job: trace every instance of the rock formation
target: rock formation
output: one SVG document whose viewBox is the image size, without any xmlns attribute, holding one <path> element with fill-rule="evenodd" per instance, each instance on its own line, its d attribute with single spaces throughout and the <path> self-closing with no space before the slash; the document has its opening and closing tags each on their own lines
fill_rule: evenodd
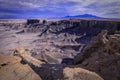
<svg viewBox="0 0 120 80">
<path fill-rule="evenodd" d="M 40 21 L 41 20 L 33 19 L 28 19 L 27 21 L 27 25 L 32 24 L 39 23 Z"/>
<path fill-rule="evenodd" d="M 87 70 L 80 68 L 71 68 L 68 67 L 64 68 L 63 72 L 64 76 L 64 80 L 103 80 L 100 76 L 93 72 L 91 72 Z"/>
<path fill-rule="evenodd" d="M 31 55 L 26 53 L 24 48 L 23 47 L 19 47 L 14 53 L 15 56 L 17 56 L 21 57 L 24 62 L 31 64 L 37 67 L 38 67 L 42 66 L 40 65 L 43 64 L 45 63 L 41 61 L 36 59 L 37 58 L 32 57 Z"/>
<path fill-rule="evenodd" d="M 20 63 L 21 59 L 21 58 L 13 56 L 0 56 L 0 80 L 43 80 L 29 67 L 30 66 L 26 64 L 22 64 Z"/>
<path fill-rule="evenodd" d="M 116 34 L 107 36 L 106 33 L 106 31 L 102 31 L 99 35 L 98 33 L 98 36 L 94 37 L 90 43 L 83 52 L 77 55 L 74 59 L 74 64 L 78 64 L 81 67 L 89 70 L 94 71 L 100 75 L 106 80 L 119 80 L 120 78 L 120 67 L 119 69 L 120 65 L 120 34 Z"/>
</svg>

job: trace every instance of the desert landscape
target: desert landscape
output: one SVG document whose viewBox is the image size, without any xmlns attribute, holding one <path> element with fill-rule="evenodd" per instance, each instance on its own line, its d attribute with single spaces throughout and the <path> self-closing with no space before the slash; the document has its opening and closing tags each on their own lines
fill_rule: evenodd
<svg viewBox="0 0 120 80">
<path fill-rule="evenodd" d="M 119 66 L 120 68 L 120 20 L 111 20 L 89 19 L 53 19 L 55 20 L 49 19 L 1 19 L 0 22 L 0 80 L 119 80 L 120 78 L 120 71 Z"/>
</svg>

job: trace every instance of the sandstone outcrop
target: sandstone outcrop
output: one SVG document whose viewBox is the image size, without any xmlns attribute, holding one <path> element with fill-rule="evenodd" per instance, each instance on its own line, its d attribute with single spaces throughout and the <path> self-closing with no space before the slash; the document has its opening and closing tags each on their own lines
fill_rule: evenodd
<svg viewBox="0 0 120 80">
<path fill-rule="evenodd" d="M 26 53 L 25 49 L 23 47 L 19 47 L 14 53 L 15 56 L 20 56 L 18 57 L 22 58 L 23 61 L 32 65 L 37 66 L 35 67 L 40 67 L 42 63 L 43 64 L 45 63 L 33 57 L 28 53 Z"/>
<path fill-rule="evenodd" d="M 68 67 L 64 68 L 63 72 L 64 76 L 64 80 L 103 80 L 100 76 L 93 72 L 91 72 L 87 70 L 80 68 L 71 68 Z"/>
<path fill-rule="evenodd" d="M 107 36 L 106 33 L 107 33 L 106 31 L 102 31 L 99 35 L 98 33 L 98 36 L 94 37 L 90 43 L 85 49 L 82 53 L 78 54 L 74 59 L 74 64 L 78 64 L 79 66 L 89 70 L 94 71 L 104 78 L 106 80 L 119 80 L 120 78 L 120 67 L 119 69 L 120 65 L 120 34 L 116 34 Z"/>
<path fill-rule="evenodd" d="M 30 66 L 26 64 L 22 64 L 20 63 L 21 59 L 21 58 L 14 56 L 0 56 L 0 80 L 41 80 L 41 78 L 29 67 Z"/>
</svg>

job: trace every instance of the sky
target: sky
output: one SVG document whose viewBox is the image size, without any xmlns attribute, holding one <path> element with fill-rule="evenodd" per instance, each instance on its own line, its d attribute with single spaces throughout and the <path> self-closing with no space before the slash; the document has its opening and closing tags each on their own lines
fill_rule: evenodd
<svg viewBox="0 0 120 80">
<path fill-rule="evenodd" d="M 90 14 L 95 15 L 100 17 L 109 18 L 120 18 L 120 0 L 0 0 L 0 18 L 51 18 L 58 17 L 69 16 L 67 15 L 72 16 L 77 15 Z"/>
</svg>

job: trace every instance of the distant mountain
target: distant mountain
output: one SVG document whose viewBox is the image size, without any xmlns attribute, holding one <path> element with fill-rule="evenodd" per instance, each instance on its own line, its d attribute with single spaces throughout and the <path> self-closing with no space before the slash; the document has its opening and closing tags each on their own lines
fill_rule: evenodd
<svg viewBox="0 0 120 80">
<path fill-rule="evenodd" d="M 81 15 L 69 16 L 62 17 L 62 19 L 67 19 L 76 18 L 89 19 L 95 19 L 108 20 L 120 20 L 120 18 L 105 18 L 93 15 L 89 14 L 85 14 Z"/>
<path fill-rule="evenodd" d="M 82 15 L 69 16 L 66 16 L 62 18 L 95 18 L 96 20 L 96 18 L 100 19 L 102 18 L 94 15 L 88 14 L 84 14 Z"/>
</svg>

